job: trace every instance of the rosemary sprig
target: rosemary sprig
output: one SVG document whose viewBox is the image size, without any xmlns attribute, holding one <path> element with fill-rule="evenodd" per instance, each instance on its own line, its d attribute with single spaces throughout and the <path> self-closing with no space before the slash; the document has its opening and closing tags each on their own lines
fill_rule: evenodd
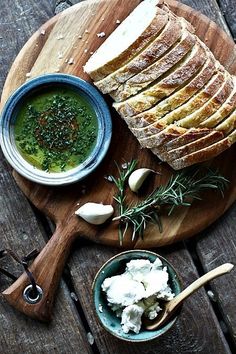
<svg viewBox="0 0 236 354">
<path fill-rule="evenodd" d="M 158 224 L 160 231 L 162 231 L 160 216 L 159 211 L 161 207 L 165 205 L 169 206 L 169 211 L 168 215 L 170 215 L 177 206 L 190 206 L 195 199 L 201 200 L 200 194 L 203 190 L 210 189 L 219 190 L 222 194 L 229 181 L 222 176 L 216 171 L 207 168 L 204 174 L 202 170 L 191 169 L 180 172 L 171 177 L 168 183 L 159 187 L 144 200 L 133 206 L 126 207 L 123 212 L 117 217 L 113 218 L 113 221 L 120 220 L 121 224 L 125 225 L 125 231 L 130 225 L 133 229 L 132 236 L 132 241 L 137 236 L 143 237 L 146 226 L 148 222 L 152 222 Z M 122 241 L 124 237 L 124 233 L 120 239 Z"/>
<path fill-rule="evenodd" d="M 125 191 L 126 183 L 130 175 L 134 170 L 137 164 L 137 160 L 131 160 L 131 162 L 125 164 L 125 168 L 121 169 L 119 167 L 116 162 L 116 165 L 118 170 L 119 176 L 117 179 L 113 176 L 111 176 L 112 180 L 115 184 L 118 190 L 118 193 L 112 198 L 118 203 L 119 207 L 119 215 L 123 215 L 126 209 L 125 200 Z M 122 226 L 120 222 L 119 229 L 119 239 L 121 244 L 122 244 L 123 238 L 128 226 L 126 228 L 123 234 L 122 230 Z"/>
</svg>

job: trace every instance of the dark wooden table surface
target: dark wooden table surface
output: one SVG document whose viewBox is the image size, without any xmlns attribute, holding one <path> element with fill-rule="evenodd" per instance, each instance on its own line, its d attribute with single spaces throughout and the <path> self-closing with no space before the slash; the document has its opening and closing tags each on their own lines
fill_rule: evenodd
<svg viewBox="0 0 236 354">
<path fill-rule="evenodd" d="M 94 275 L 102 264 L 119 250 L 97 245 L 86 241 L 75 243 L 58 291 L 53 320 L 50 324 L 42 324 L 27 318 L 14 310 L 0 297 L 0 354 L 57 353 L 88 353 L 119 354 L 138 353 L 147 354 L 192 353 L 216 354 L 236 352 L 236 271 L 229 275 L 217 279 L 188 299 L 175 326 L 161 338 L 150 343 L 136 344 L 121 342 L 105 332 L 97 321 L 92 308 L 91 293 L 91 286 Z M 11 248 L 22 256 L 36 247 L 40 250 L 51 234 L 51 226 L 29 203 L 15 184 L 10 168 L 0 152 L 0 249 Z M 190 241 L 157 250 L 162 255 L 166 256 L 180 272 L 185 286 L 205 272 L 227 261 L 236 263 L 236 204 L 224 216 L 208 229 Z M 0 87 L 1 90 L 12 62 L 23 45 L 34 31 L 56 13 L 80 1 L 78 0 L 65 1 L 47 0 L 1 0 L 0 5 Z M 236 0 L 184 0 L 185 3 L 199 10 L 215 21 L 232 37 L 236 39 Z M 22 270 L 8 259 L 0 259 L 0 266 L 19 275 Z M 0 274 L 0 291 L 9 286 L 9 281 Z"/>
</svg>

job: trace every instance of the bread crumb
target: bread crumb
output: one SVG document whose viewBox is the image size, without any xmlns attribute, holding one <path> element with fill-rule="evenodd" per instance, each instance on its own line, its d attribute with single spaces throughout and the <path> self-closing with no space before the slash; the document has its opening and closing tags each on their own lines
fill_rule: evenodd
<svg viewBox="0 0 236 354">
<path fill-rule="evenodd" d="M 29 73 L 26 73 L 26 77 L 29 78 L 31 77 L 31 72 L 27 72 Z"/>
<path fill-rule="evenodd" d="M 120 20 L 116 20 L 116 24 L 120 24 L 122 22 Z"/>
<path fill-rule="evenodd" d="M 63 58 L 63 54 L 60 52 L 58 52 L 58 59 L 62 59 Z"/>
<path fill-rule="evenodd" d="M 92 51 L 91 50 L 90 55 L 93 55 L 95 53 Z"/>
<path fill-rule="evenodd" d="M 88 51 L 88 49 L 85 49 L 84 52 L 87 53 Z"/>
<path fill-rule="evenodd" d="M 56 68 L 55 72 L 60 72 L 60 69 L 58 68 Z"/>
<path fill-rule="evenodd" d="M 44 36 L 46 33 L 47 32 L 43 29 L 44 30 L 41 30 L 40 34 Z"/>
<path fill-rule="evenodd" d="M 85 32 L 87 34 L 90 32 L 86 29 Z"/>
<path fill-rule="evenodd" d="M 75 58 L 71 57 L 68 62 L 68 65 L 70 65 L 74 64 L 74 59 Z"/>
<path fill-rule="evenodd" d="M 105 32 L 99 32 L 101 33 L 97 33 L 97 37 L 100 38 L 102 38 L 106 36 Z"/>
<path fill-rule="evenodd" d="M 78 38 L 81 39 L 82 39 L 82 35 L 79 35 Z"/>
<path fill-rule="evenodd" d="M 104 21 L 106 19 L 102 18 L 101 21 Z"/>
<path fill-rule="evenodd" d="M 64 39 L 64 36 L 62 35 L 58 35 L 57 37 L 57 41 L 58 40 Z"/>
<path fill-rule="evenodd" d="M 67 60 L 66 58 L 65 63 L 68 63 L 68 59 Z"/>
</svg>

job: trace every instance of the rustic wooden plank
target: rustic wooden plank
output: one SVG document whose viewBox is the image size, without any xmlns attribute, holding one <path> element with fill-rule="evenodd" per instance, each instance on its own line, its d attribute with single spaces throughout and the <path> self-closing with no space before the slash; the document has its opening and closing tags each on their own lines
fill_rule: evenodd
<svg viewBox="0 0 236 354">
<path fill-rule="evenodd" d="M 236 1 L 234 0 L 218 0 L 219 5 L 226 22 L 230 29 L 235 41 L 236 41 L 236 20 L 235 22 L 236 14 Z"/>
<path fill-rule="evenodd" d="M 236 230 L 236 206 L 234 206 L 219 220 L 206 231 L 202 233 L 200 238 L 197 243 L 197 251 L 203 267 L 205 271 L 207 271 L 225 262 L 231 262 L 236 265 L 236 242 L 235 238 Z M 213 281 L 212 284 L 212 288 L 221 311 L 225 322 L 234 341 L 236 347 L 236 323 L 235 302 L 236 270 L 233 270 L 230 276 L 226 276 Z"/>
<path fill-rule="evenodd" d="M 163 336 L 156 340 L 146 343 L 133 344 L 133 343 L 122 342 L 106 332 L 101 326 L 97 319 L 93 310 L 91 291 L 92 282 L 96 273 L 102 264 L 114 255 L 118 253 L 118 250 L 95 245 L 88 242 L 78 242 L 76 252 L 74 252 L 70 261 L 70 266 L 76 292 L 80 302 L 84 308 L 86 317 L 98 347 L 101 353 L 106 354 L 111 353 L 115 354 L 162 353 L 202 353 L 206 354 L 219 353 L 230 353 L 230 351 L 218 323 L 204 289 L 200 290 L 187 300 L 183 308 L 179 319 L 172 329 Z M 158 250 L 159 254 L 166 256 L 179 272 L 183 282 L 184 287 L 196 279 L 198 275 L 188 251 L 180 244 L 164 249 L 162 248 Z"/>
<path fill-rule="evenodd" d="M 225 261 L 230 261 L 235 263 L 236 257 L 236 252 L 235 233 L 233 232 L 235 229 L 235 224 L 236 206 L 234 205 L 229 212 L 205 232 L 201 233 L 201 237 L 197 244 L 197 251 L 201 261 L 203 269 L 207 271 L 211 269 L 215 266 L 219 265 Z M 235 271 L 229 276 L 223 277 L 213 282 L 212 284 L 220 310 L 230 333 L 236 346 L 236 313 L 233 299 L 235 298 L 236 273 Z M 211 0 L 206 2 L 203 0 L 186 0 L 184 2 L 202 12 L 217 23 L 225 30 L 227 27 L 226 23 L 215 0 Z M 234 17 L 236 6 L 235 0 L 230 1 L 221 1 L 220 4 L 226 9 L 227 7 L 227 16 L 232 15 L 228 24 L 235 23 L 235 17 Z"/>
<path fill-rule="evenodd" d="M 1 52 L 0 61 L 0 79 L 3 84 L 3 82 L 15 57 L 26 41 L 35 31 L 38 27 L 54 15 L 54 9 L 53 0 L 43 0 L 39 2 L 27 0 L 28 1 L 20 0 L 10 0 L 1 4 L 0 31 L 0 48 Z"/>
<path fill-rule="evenodd" d="M 27 318 L 12 309 L 1 297 L 0 302 L 0 320 L 1 324 L 0 339 L 1 353 L 7 354 L 24 353 L 67 353 L 74 352 L 76 348 L 81 348 L 81 352 L 87 353 L 91 352 L 83 326 L 72 301 L 68 290 L 64 282 L 61 282 L 55 308 L 55 317 L 49 325 L 42 324 Z M 0 205 L 0 216 L 1 238 L 0 249 L 12 247 L 21 257 L 34 248 L 41 249 L 45 243 L 44 239 L 46 235 L 42 234 L 36 219 L 29 204 L 16 185 L 11 175 L 11 170 L 0 153 L 0 186 L 1 190 Z M 27 1 L 11 0 L 1 4 L 0 33 L 0 45 L 1 49 L 0 64 L 0 88 L 2 88 L 5 76 L 13 59 L 23 44 L 33 32 L 54 13 L 49 1 Z M 10 271 L 14 270 L 16 274 L 20 274 L 23 270 L 7 259 L 1 259 L 0 264 Z M 0 274 L 0 290 L 5 289 L 10 283 Z"/>
</svg>

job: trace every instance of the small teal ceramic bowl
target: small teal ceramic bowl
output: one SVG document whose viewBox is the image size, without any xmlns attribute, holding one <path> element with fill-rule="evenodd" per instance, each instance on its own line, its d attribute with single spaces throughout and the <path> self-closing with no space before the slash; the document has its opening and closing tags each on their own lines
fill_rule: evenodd
<svg viewBox="0 0 236 354">
<path fill-rule="evenodd" d="M 106 278 L 123 273 L 126 265 L 130 260 L 137 259 L 147 259 L 151 262 L 155 261 L 157 257 L 160 258 L 164 266 L 166 266 L 169 274 L 169 284 L 173 292 L 177 295 L 181 292 L 181 282 L 176 271 L 170 263 L 163 257 L 153 252 L 144 250 L 132 250 L 123 252 L 109 259 L 99 270 L 93 282 L 93 300 L 97 317 L 104 328 L 110 333 L 119 339 L 131 342 L 143 342 L 155 339 L 167 332 L 177 320 L 177 316 L 171 318 L 167 324 L 156 330 L 148 331 L 143 328 L 142 327 L 140 333 L 136 334 L 131 332 L 127 334 L 122 331 L 119 317 L 118 319 L 115 314 L 109 307 L 104 293 L 101 288 L 102 283 Z"/>
<path fill-rule="evenodd" d="M 18 173 L 30 180 L 41 184 L 54 186 L 65 185 L 79 181 L 83 179 L 96 169 L 103 159 L 107 152 L 111 140 L 112 132 L 112 126 L 110 113 L 107 105 L 100 93 L 89 83 L 77 77 L 64 74 L 49 74 L 40 76 L 28 81 L 16 90 L 10 97 L 2 110 L 0 124 L 0 138 L 2 150 L 7 160 Z M 86 159 L 76 166 L 67 171 L 51 172 L 43 171 L 27 161 L 20 152 L 16 145 L 14 130 L 17 114 L 26 100 L 33 95 L 43 92 L 51 88 L 67 88 L 76 93 L 89 103 L 95 113 L 97 121 L 97 138 L 89 155 Z"/>
</svg>

